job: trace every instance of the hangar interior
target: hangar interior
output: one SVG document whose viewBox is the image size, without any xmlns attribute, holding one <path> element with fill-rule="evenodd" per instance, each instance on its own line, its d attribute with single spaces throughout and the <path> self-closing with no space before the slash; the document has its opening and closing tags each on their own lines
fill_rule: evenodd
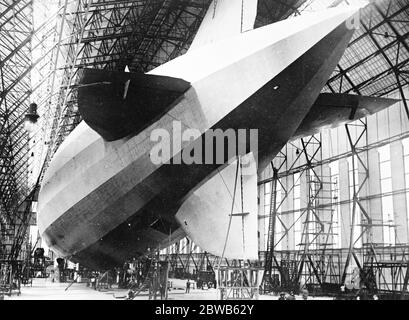
<svg viewBox="0 0 409 320">
<path fill-rule="evenodd" d="M 218 267 L 262 269 L 260 291 L 266 295 L 299 290 L 300 285 L 314 295 L 337 296 L 341 288 L 354 294 L 364 286 L 384 299 L 408 299 L 409 265 L 409 39 L 409 0 L 372 0 L 359 19 L 359 27 L 341 60 L 323 90 L 327 93 L 342 93 L 398 99 L 392 107 L 363 119 L 335 128 L 326 128 L 317 134 L 289 142 L 258 177 L 258 261 L 223 261 L 201 249 L 186 237 L 157 253 L 157 260 L 169 262 L 169 277 L 183 279 L 201 276 L 210 287 Z M 78 83 L 84 68 L 141 72 L 145 73 L 186 52 L 211 4 L 211 0 L 75 0 L 6 0 L 0 2 L 0 229 L 1 288 L 3 292 L 11 294 L 38 272 L 46 274 L 46 268 L 56 257 L 51 250 L 36 250 L 46 247 L 36 228 L 36 207 L 42 179 L 53 156 L 63 141 L 82 120 L 77 103 Z M 343 1 L 295 0 L 288 1 L 258 0 L 256 28 L 311 11 L 337 4 Z M 74 281 L 75 264 L 66 262 L 65 282 Z M 99 278 L 102 287 L 107 273 L 101 271 Z M 242 293 L 232 298 L 251 298 Z M 33 118 L 37 121 L 36 126 L 25 120 Z"/>
</svg>

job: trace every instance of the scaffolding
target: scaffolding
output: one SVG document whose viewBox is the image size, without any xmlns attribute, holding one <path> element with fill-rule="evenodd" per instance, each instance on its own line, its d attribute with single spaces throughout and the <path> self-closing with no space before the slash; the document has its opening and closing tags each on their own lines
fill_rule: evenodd
<svg viewBox="0 0 409 320">
<path fill-rule="evenodd" d="M 307 198 L 307 206 L 305 211 L 301 213 L 300 218 L 305 215 L 301 240 L 298 251 L 298 255 L 296 259 L 298 263 L 298 273 L 295 279 L 295 283 L 302 283 L 306 286 L 311 283 L 317 283 L 322 287 L 327 279 L 326 271 L 332 271 L 331 265 L 326 264 L 334 262 L 330 259 L 326 259 L 325 252 L 334 245 L 333 240 L 334 235 L 333 228 L 333 216 L 334 210 L 332 207 L 332 184 L 330 173 L 324 174 L 324 166 L 315 166 L 322 161 L 322 148 L 321 137 L 313 136 L 306 139 L 301 139 L 301 142 L 306 160 L 305 172 L 308 191 Z M 303 272 L 304 268 L 308 268 L 309 272 Z M 328 279 L 330 280 L 334 279 L 332 275 Z"/>
<path fill-rule="evenodd" d="M 382 243 L 373 243 L 373 229 L 386 227 L 395 228 L 394 224 L 374 219 L 367 211 L 366 202 L 381 195 L 366 196 L 363 192 L 367 183 L 369 174 L 366 153 L 370 150 L 407 137 L 407 133 L 368 145 L 366 137 L 367 129 L 365 121 L 359 121 L 345 126 L 351 151 L 325 160 L 317 158 L 317 163 L 313 167 L 307 155 L 305 163 L 296 165 L 287 164 L 286 172 L 277 173 L 277 166 L 273 168 L 271 178 L 260 182 L 260 184 L 272 183 L 271 206 L 268 214 L 269 220 L 267 251 L 263 254 L 266 262 L 263 283 L 266 291 L 273 285 L 283 284 L 289 289 L 297 289 L 298 282 L 301 278 L 305 283 L 338 292 L 340 285 L 349 283 L 352 279 L 355 267 L 359 269 L 360 282 L 368 287 L 380 289 L 389 281 L 389 288 L 394 288 L 393 283 L 399 283 L 397 292 L 406 291 L 409 278 L 406 260 L 399 261 L 380 261 L 378 250 L 391 251 Z M 408 67 L 409 48 L 406 39 L 408 32 L 408 16 L 404 13 L 407 8 L 401 1 L 372 1 L 372 5 L 363 10 L 360 21 L 361 27 L 356 33 L 340 62 L 323 91 L 335 93 L 353 93 L 361 95 L 385 96 L 397 90 L 400 94 L 405 112 L 409 115 L 407 102 L 403 88 L 408 82 Z M 304 215 L 302 239 L 298 249 L 290 251 L 278 251 L 273 248 L 289 235 L 289 231 L 294 228 L 294 224 L 286 226 L 281 216 L 294 214 L 295 211 L 278 212 L 277 208 L 281 206 L 293 188 L 286 190 L 284 185 L 280 187 L 280 179 L 287 177 L 304 171 L 307 177 L 308 199 L 307 206 L 301 210 L 300 217 Z M 325 172 L 325 166 L 331 163 L 348 157 L 352 159 L 350 166 L 352 167 L 351 184 L 353 188 L 350 200 L 329 200 L 330 189 L 338 187 Z M 340 206 L 350 204 L 351 208 L 349 235 L 349 249 L 334 249 L 333 215 L 335 206 Z M 276 223 L 280 223 L 284 231 L 280 239 L 276 239 Z M 280 164 L 286 156 L 286 147 L 274 161 Z M 284 198 L 277 202 L 277 186 L 279 186 Z M 305 152 L 304 144 L 306 137 L 296 159 Z M 378 276 L 376 287 L 370 283 Z M 382 276 L 385 272 L 394 275 L 389 277 Z M 401 190 L 397 193 L 406 193 L 408 190 Z M 396 193 L 388 192 L 384 196 Z M 365 79 L 362 74 L 369 74 Z"/>
<path fill-rule="evenodd" d="M 342 285 L 346 283 L 349 268 L 356 244 L 366 236 L 366 243 L 372 246 L 372 230 L 375 226 L 371 217 L 366 210 L 363 202 L 360 198 L 361 192 L 368 181 L 369 175 L 367 160 L 368 155 L 366 154 L 367 150 L 360 150 L 359 145 L 365 145 L 367 140 L 367 125 L 365 120 L 359 120 L 358 122 L 350 124 L 346 124 L 345 127 L 352 154 L 351 166 L 352 166 L 352 190 L 352 203 L 350 223 L 349 246 L 348 252 L 341 280 Z M 354 136 L 352 133 L 352 128 L 356 129 Z M 366 221 L 366 223 L 362 225 L 361 221 Z M 359 228 L 358 233 L 355 230 Z"/>
<path fill-rule="evenodd" d="M 222 267 L 217 269 L 217 279 L 220 296 L 220 300 L 258 300 L 259 296 L 259 289 L 261 282 L 261 278 L 263 270 L 261 268 L 247 267 L 237 267 L 229 266 L 227 267 Z"/>
<path fill-rule="evenodd" d="M 292 149 L 296 150 L 296 156 L 290 164 L 287 147 L 282 150 L 272 164 L 273 172 L 270 206 L 267 249 L 265 256 L 264 272 L 262 285 L 264 292 L 276 292 L 283 290 L 299 292 L 301 281 L 304 285 L 317 284 L 321 286 L 328 286 L 327 283 L 339 283 L 339 268 L 334 266 L 339 263 L 338 257 L 326 254 L 328 250 L 332 249 L 334 237 L 333 219 L 334 211 L 332 207 L 332 193 L 336 185 L 332 180 L 328 170 L 321 165 L 322 159 L 322 148 L 320 134 L 300 139 L 299 146 L 291 142 Z M 278 212 L 299 181 L 295 181 L 289 189 L 279 179 L 296 173 L 299 174 L 298 179 L 305 181 L 307 188 L 306 193 L 307 205 L 304 209 L 300 209 L 297 216 L 291 225 L 286 224 Z M 301 223 L 302 227 L 300 243 L 294 243 L 298 248 L 291 255 L 288 251 L 285 255 L 275 250 L 276 246 L 295 229 L 296 223 Z M 276 240 L 276 223 L 280 223 L 284 231 L 280 238 Z M 278 184 L 283 195 L 279 201 L 277 201 Z M 301 166 L 296 166 L 301 162 L 305 163 Z"/>
</svg>

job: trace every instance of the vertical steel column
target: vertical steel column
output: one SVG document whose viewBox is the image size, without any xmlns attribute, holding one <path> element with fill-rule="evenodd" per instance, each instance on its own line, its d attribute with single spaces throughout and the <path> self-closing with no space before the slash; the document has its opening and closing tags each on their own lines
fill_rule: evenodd
<svg viewBox="0 0 409 320">
<path fill-rule="evenodd" d="M 341 283 L 345 284 L 348 269 L 354 250 L 355 245 L 363 236 L 366 232 L 368 237 L 367 242 L 372 245 L 372 236 L 371 232 L 372 228 L 372 219 L 368 214 L 362 204 L 360 198 L 360 193 L 369 177 L 369 171 L 367 165 L 360 155 L 359 143 L 365 138 L 366 140 L 367 128 L 366 120 L 360 120 L 355 124 L 346 124 L 345 127 L 352 154 L 352 173 L 353 195 L 351 224 L 349 246 L 344 269 L 341 279 Z M 366 220 L 367 224 L 360 224 L 364 227 L 359 236 L 355 239 L 355 230 L 356 226 L 355 223 L 357 211 L 359 211 Z M 356 168 L 355 160 L 357 160 L 365 170 L 365 177 L 360 181 L 356 181 L 356 175 L 355 173 L 358 168 Z M 351 132 L 351 126 L 361 130 L 357 135 L 357 136 L 354 142 Z"/>
</svg>

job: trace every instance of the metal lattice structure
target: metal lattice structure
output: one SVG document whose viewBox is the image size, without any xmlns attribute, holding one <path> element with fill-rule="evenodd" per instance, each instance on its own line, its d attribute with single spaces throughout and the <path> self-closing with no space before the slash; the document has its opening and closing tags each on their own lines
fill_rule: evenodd
<svg viewBox="0 0 409 320">
<path fill-rule="evenodd" d="M 77 2 L 76 6 L 67 17 L 64 25 L 73 26 L 66 41 L 61 44 L 66 52 L 66 61 L 60 70 L 62 79 L 55 108 L 49 143 L 50 143 L 48 158 L 52 156 L 64 139 L 75 127 L 81 120 L 76 103 L 76 84 L 83 68 L 93 68 L 113 70 L 124 70 L 127 65 L 132 72 L 146 72 L 163 63 L 176 57 L 186 51 L 204 16 L 210 1 L 184 1 L 180 0 L 164 1 L 113 1 L 83 0 Z"/>
<path fill-rule="evenodd" d="M 29 1 L 21 1 L 10 6 L 0 2 L 0 34 L 1 38 L 0 51 L 0 166 L 0 190 L 2 211 L 9 213 L 9 209 L 13 207 L 21 198 L 28 188 L 27 182 L 28 174 L 27 169 L 28 135 L 22 128 L 20 115 L 24 114 L 29 105 L 27 100 L 21 98 L 31 90 L 31 81 L 29 71 L 32 59 L 31 52 L 31 42 L 25 40 L 31 37 L 33 29 L 32 18 L 32 8 Z"/>
<path fill-rule="evenodd" d="M 345 54 L 341 60 L 338 67 L 330 79 L 326 88 L 327 92 L 337 92 L 352 93 L 373 96 L 384 96 L 408 84 L 409 60 L 409 2 L 405 0 L 386 1 L 376 0 L 371 5 L 364 9 L 360 18 L 360 27 L 356 32 Z"/>
<path fill-rule="evenodd" d="M 77 84 L 83 68 L 93 68 L 113 70 L 124 70 L 127 65 L 133 72 L 146 72 L 186 52 L 212 0 L 0 0 L 0 208 L 1 230 L 5 230 L 19 219 L 19 206 L 32 193 L 36 183 L 59 146 L 81 120 L 76 101 Z M 360 28 L 356 33 L 339 65 L 323 90 L 327 92 L 341 92 L 377 96 L 385 96 L 393 91 L 400 90 L 409 116 L 409 110 L 401 87 L 408 85 L 409 43 L 409 0 L 374 0 L 360 17 Z M 256 28 L 301 13 L 312 4 L 315 0 L 259 0 Z M 23 118 L 31 102 L 37 103 L 40 117 L 37 131 L 28 134 L 24 127 Z M 341 0 L 330 1 L 333 5 L 340 4 Z"/>
</svg>

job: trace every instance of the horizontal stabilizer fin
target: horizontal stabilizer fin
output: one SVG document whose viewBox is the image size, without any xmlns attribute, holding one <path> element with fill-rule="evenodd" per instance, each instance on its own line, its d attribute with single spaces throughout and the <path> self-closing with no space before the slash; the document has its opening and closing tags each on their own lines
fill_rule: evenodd
<svg viewBox="0 0 409 320">
<path fill-rule="evenodd" d="M 169 77 L 136 73 L 121 72 L 91 69 L 84 69 L 78 91 L 78 105 L 80 113 L 86 123 L 107 141 L 114 141 L 140 131 L 147 127 L 163 114 L 190 88 L 190 84 L 183 80 Z"/>
<path fill-rule="evenodd" d="M 399 101 L 394 99 L 371 97 L 346 94 L 342 94 L 322 93 L 319 97 L 295 133 L 291 140 L 306 136 L 313 135 L 326 128 L 334 128 L 346 123 L 354 121 L 368 116 L 374 114 L 391 106 Z"/>
</svg>

